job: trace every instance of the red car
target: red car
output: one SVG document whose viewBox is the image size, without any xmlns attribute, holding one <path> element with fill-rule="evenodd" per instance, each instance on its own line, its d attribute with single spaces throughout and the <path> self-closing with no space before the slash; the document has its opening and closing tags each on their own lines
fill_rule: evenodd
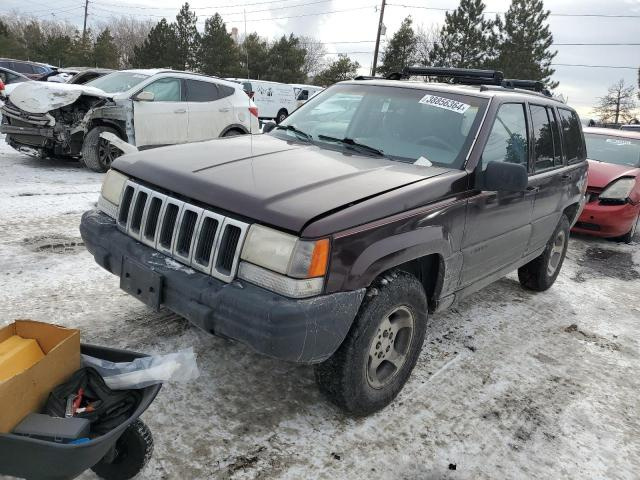
<svg viewBox="0 0 640 480">
<path fill-rule="evenodd" d="M 584 133 L 589 161 L 587 203 L 572 231 L 610 238 L 617 238 L 629 244 L 637 230 L 640 213 L 640 133 L 636 132 L 601 128 L 584 128 Z"/>
</svg>

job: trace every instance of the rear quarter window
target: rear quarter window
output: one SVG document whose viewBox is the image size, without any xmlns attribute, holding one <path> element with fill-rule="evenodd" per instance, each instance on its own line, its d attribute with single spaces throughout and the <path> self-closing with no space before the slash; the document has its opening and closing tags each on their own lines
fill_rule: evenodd
<svg viewBox="0 0 640 480">
<path fill-rule="evenodd" d="M 235 88 L 225 85 L 218 85 L 219 94 L 220 98 L 223 98 L 228 97 L 234 94 L 236 90 Z"/>
<path fill-rule="evenodd" d="M 186 80 L 186 87 L 187 85 L 186 94 L 187 92 L 186 98 L 188 102 L 209 102 L 214 101 L 220 98 L 219 91 L 216 83 L 192 80 Z"/>
<path fill-rule="evenodd" d="M 560 117 L 561 128 L 563 136 L 563 145 L 564 155 L 568 164 L 573 164 L 578 163 L 586 159 L 586 150 L 580 122 L 578 115 L 574 112 L 560 107 L 558 110 Z"/>
</svg>

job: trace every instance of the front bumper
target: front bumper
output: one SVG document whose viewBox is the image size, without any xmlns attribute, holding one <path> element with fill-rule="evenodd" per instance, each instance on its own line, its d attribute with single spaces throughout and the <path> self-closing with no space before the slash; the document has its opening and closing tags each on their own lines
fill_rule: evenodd
<svg viewBox="0 0 640 480">
<path fill-rule="evenodd" d="M 621 205 L 604 205 L 597 201 L 593 201 L 586 205 L 572 230 L 574 232 L 609 238 L 618 237 L 624 235 L 630 231 L 640 212 L 640 204 L 634 205 L 630 203 L 626 203 Z"/>
<path fill-rule="evenodd" d="M 135 240 L 118 230 L 114 220 L 99 211 L 90 211 L 83 214 L 80 230 L 85 245 L 98 264 L 115 275 L 120 276 L 124 257 L 154 270 L 163 277 L 161 303 L 171 310 L 183 316 L 199 327 L 210 333 L 234 339 L 248 345 L 258 352 L 276 358 L 299 363 L 318 363 L 330 357 L 340 345 L 348 332 L 360 306 L 365 293 L 364 289 L 355 291 L 343 292 L 300 300 L 287 298 L 241 280 L 226 283 L 182 265 L 176 266 L 176 262 L 153 249 Z"/>
</svg>

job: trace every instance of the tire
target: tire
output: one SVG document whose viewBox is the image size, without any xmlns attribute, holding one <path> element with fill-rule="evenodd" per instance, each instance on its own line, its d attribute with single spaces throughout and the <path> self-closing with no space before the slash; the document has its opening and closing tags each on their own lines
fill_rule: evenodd
<svg viewBox="0 0 640 480">
<path fill-rule="evenodd" d="M 128 480 L 133 478 L 142 471 L 152 456 L 153 450 L 153 437 L 148 427 L 139 419 L 130 424 L 116 443 L 115 450 L 115 454 L 112 459 L 103 458 L 100 462 L 91 468 L 100 478 L 107 480 Z"/>
<path fill-rule="evenodd" d="M 224 137 L 231 137 L 236 136 L 243 135 L 246 133 L 237 129 L 230 129 L 221 136 Z"/>
<path fill-rule="evenodd" d="M 423 344 L 427 322 L 427 301 L 422 284 L 414 276 L 398 270 L 380 279 L 371 287 L 347 336 L 334 355 L 324 362 L 314 367 L 316 381 L 322 393 L 333 403 L 352 416 L 364 416 L 379 411 L 393 401 L 408 379 L 416 363 Z M 402 362 L 397 367 L 389 359 Z M 412 322 L 412 327 L 397 327 Z"/>
<path fill-rule="evenodd" d="M 276 123 L 279 124 L 287 118 L 288 114 L 288 113 L 285 109 L 281 109 L 278 113 L 276 119 Z"/>
<path fill-rule="evenodd" d="M 619 241 L 623 242 L 628 244 L 631 243 L 637 231 L 638 223 L 640 223 L 640 214 L 636 219 L 629 232 L 628 232 L 624 235 L 620 237 L 619 236 Z"/>
<path fill-rule="evenodd" d="M 100 137 L 100 133 L 107 132 L 118 135 L 115 129 L 103 126 L 97 126 L 90 130 L 85 137 L 81 151 L 82 155 L 82 162 L 90 169 L 97 172 L 105 172 L 110 168 L 112 161 L 123 154 L 119 149 Z"/>
<path fill-rule="evenodd" d="M 570 225 L 568 218 L 563 214 L 557 226 L 547 244 L 545 249 L 542 254 L 530 262 L 518 269 L 518 274 L 519 280 L 522 286 L 528 289 L 536 291 L 544 291 L 550 288 L 555 281 L 561 269 L 566 253 L 568 245 Z"/>
</svg>

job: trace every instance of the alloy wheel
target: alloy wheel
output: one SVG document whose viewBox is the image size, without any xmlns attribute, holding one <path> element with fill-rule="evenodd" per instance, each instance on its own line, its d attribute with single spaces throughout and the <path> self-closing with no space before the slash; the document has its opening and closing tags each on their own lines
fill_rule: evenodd
<svg viewBox="0 0 640 480">
<path fill-rule="evenodd" d="M 565 233 L 563 230 L 559 230 L 553 242 L 551 250 L 547 267 L 547 275 L 550 277 L 554 275 L 560 263 L 564 251 L 567 238 Z"/>
<path fill-rule="evenodd" d="M 370 345 L 367 367 L 367 381 L 372 388 L 381 389 L 388 385 L 406 362 L 412 339 L 415 325 L 414 316 L 407 307 L 402 306 L 394 309 L 384 317 Z"/>
</svg>

